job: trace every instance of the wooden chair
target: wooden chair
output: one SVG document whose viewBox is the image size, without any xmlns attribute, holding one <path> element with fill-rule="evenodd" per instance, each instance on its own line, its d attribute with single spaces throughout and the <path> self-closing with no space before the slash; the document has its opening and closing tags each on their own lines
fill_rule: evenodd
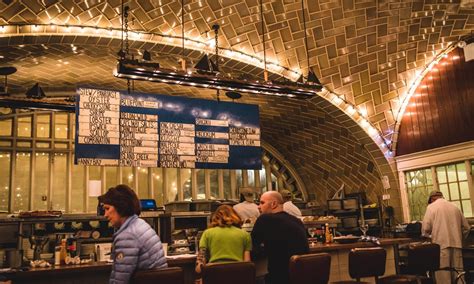
<svg viewBox="0 0 474 284">
<path fill-rule="evenodd" d="M 178 284 L 184 284 L 184 278 L 182 269 L 179 267 L 171 267 L 167 268 L 146 270 L 142 270 L 135 272 L 130 281 L 131 284 L 144 284 L 155 283 Z"/>
<path fill-rule="evenodd" d="M 329 279 L 330 272 L 331 256 L 326 253 L 321 253 L 319 254 L 293 255 L 290 259 L 289 268 L 290 284 L 324 284 L 328 283 Z"/>
<path fill-rule="evenodd" d="M 215 263 L 207 264 L 202 267 L 202 278 L 203 284 L 243 284 L 241 283 L 250 284 L 255 284 L 256 275 L 255 270 L 255 265 L 251 262 L 230 262 L 226 263 Z"/>
</svg>

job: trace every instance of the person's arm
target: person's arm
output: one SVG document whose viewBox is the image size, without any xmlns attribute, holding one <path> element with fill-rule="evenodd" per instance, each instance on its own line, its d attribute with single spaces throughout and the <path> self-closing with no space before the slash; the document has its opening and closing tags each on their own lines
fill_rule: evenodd
<svg viewBox="0 0 474 284">
<path fill-rule="evenodd" d="M 462 223 L 461 226 L 462 224 L 462 229 L 463 237 L 466 239 L 470 232 L 470 225 L 467 220 L 461 212 Z"/>
<path fill-rule="evenodd" d="M 243 260 L 243 261 L 248 262 L 252 261 L 251 260 L 250 251 L 244 251 Z"/>
<path fill-rule="evenodd" d="M 138 262 L 139 246 L 138 248 L 139 243 L 135 236 L 127 232 L 123 232 L 117 236 L 116 240 L 114 244 L 113 275 L 109 282 L 111 284 L 125 284 L 129 283 L 130 277 L 135 271 Z"/>
<path fill-rule="evenodd" d="M 207 250 L 207 237 L 208 231 L 206 230 L 201 237 L 199 244 L 199 249 L 196 261 L 196 265 L 195 269 L 196 273 L 200 274 L 202 271 L 202 266 L 206 264 L 207 263 L 207 259 L 206 259 L 208 251 Z"/>
<path fill-rule="evenodd" d="M 195 269 L 196 273 L 200 274 L 202 271 L 202 266 L 206 264 L 206 256 L 207 250 L 205 247 L 201 247 L 203 248 L 200 248 L 198 253 L 196 261 L 196 265 Z"/>
</svg>

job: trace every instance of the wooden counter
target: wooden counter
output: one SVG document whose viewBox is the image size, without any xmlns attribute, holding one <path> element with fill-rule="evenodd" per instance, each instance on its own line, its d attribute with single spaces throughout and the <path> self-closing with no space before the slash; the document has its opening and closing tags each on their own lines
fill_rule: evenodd
<svg viewBox="0 0 474 284">
<path fill-rule="evenodd" d="M 314 245 L 310 245 L 310 252 L 313 253 L 328 252 L 342 250 L 349 250 L 353 248 L 375 247 L 377 245 L 371 242 L 354 242 L 356 243 L 342 244 L 337 243 L 325 244 L 318 243 Z M 408 243 L 413 240 L 409 238 L 381 238 L 380 241 L 382 247 L 403 244 Z"/>
<path fill-rule="evenodd" d="M 18 271 L 14 272 L 0 273 L 0 281 L 4 278 L 10 280 L 12 280 L 13 284 L 22 283 L 53 284 L 51 283 L 78 284 L 107 284 L 108 282 L 112 266 L 111 263 L 102 262 L 90 263 L 92 264 L 55 266 L 48 268 L 30 268 L 25 271 Z M 167 261 L 169 267 L 179 267 L 183 268 L 186 284 L 190 283 L 194 283 L 194 275 L 195 261 L 196 257 L 188 257 L 184 258 L 168 258 Z"/>
</svg>

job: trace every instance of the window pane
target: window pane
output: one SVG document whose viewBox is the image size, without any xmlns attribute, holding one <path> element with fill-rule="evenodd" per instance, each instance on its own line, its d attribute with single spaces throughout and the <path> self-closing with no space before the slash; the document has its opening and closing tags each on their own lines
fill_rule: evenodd
<svg viewBox="0 0 474 284">
<path fill-rule="evenodd" d="M 48 197 L 50 175 L 49 164 L 50 157 L 49 153 L 36 153 L 35 168 L 35 174 L 33 202 L 33 210 L 48 210 L 48 203 L 51 201 L 49 195 Z"/>
<path fill-rule="evenodd" d="M 471 201 L 469 200 L 463 200 L 462 203 L 464 216 L 467 218 L 471 217 L 473 216 L 472 212 L 472 208 Z"/>
<path fill-rule="evenodd" d="M 163 206 L 164 203 L 163 198 L 163 186 L 162 179 L 163 181 L 162 174 L 162 168 L 152 168 L 152 177 L 153 187 L 155 199 L 157 203 L 158 206 Z"/>
<path fill-rule="evenodd" d="M 1 120 L 0 121 L 0 136 L 12 136 L 12 119 L 3 119 Z"/>
<path fill-rule="evenodd" d="M 108 189 L 117 185 L 117 173 L 119 168 L 115 167 L 104 167 L 105 172 L 105 176 L 106 180 L 105 188 Z"/>
<path fill-rule="evenodd" d="M 465 163 L 460 163 L 456 165 L 458 176 L 458 180 L 461 181 L 467 180 L 467 175 L 466 170 Z"/>
<path fill-rule="evenodd" d="M 165 168 L 166 180 L 166 187 L 165 187 L 167 191 L 167 203 L 171 202 L 176 201 L 178 200 L 177 191 L 177 169 L 175 168 Z"/>
<path fill-rule="evenodd" d="M 132 188 L 133 190 L 137 190 L 134 187 L 134 179 L 133 168 L 131 167 L 123 167 L 121 168 L 122 172 L 122 184 L 125 184 Z"/>
<path fill-rule="evenodd" d="M 0 168 L 2 169 L 0 172 L 0 212 L 8 212 L 9 199 L 10 185 L 10 164 L 11 156 L 9 152 L 0 152 Z"/>
<path fill-rule="evenodd" d="M 437 167 L 436 169 L 438 181 L 440 183 L 445 183 L 447 182 L 446 175 L 446 170 L 444 166 L 440 166 L 442 167 Z"/>
<path fill-rule="evenodd" d="M 85 166 L 81 165 L 76 165 L 72 164 L 71 183 L 71 196 L 72 200 L 71 205 L 71 212 L 76 213 L 87 212 L 84 207 L 84 203 L 86 195 L 85 190 L 86 188 L 84 180 L 85 178 Z M 97 206 L 97 201 L 95 203 Z"/>
<path fill-rule="evenodd" d="M 439 185 L 439 188 L 445 198 L 445 199 L 450 200 L 449 190 L 448 189 L 448 185 L 446 184 L 441 184 L 443 185 Z"/>
<path fill-rule="evenodd" d="M 259 175 L 260 181 L 260 185 L 262 188 L 262 192 L 265 192 L 266 190 L 266 171 L 264 167 L 262 167 L 262 169 L 260 171 Z"/>
<path fill-rule="evenodd" d="M 461 210 L 462 210 L 461 206 L 461 202 L 459 201 L 452 201 L 453 204 Z"/>
<path fill-rule="evenodd" d="M 59 210 L 66 211 L 66 196 L 68 187 L 67 182 L 67 155 L 63 153 L 54 153 L 53 170 L 53 180 L 52 195 L 51 200 L 53 204 L 53 210 Z"/>
<path fill-rule="evenodd" d="M 230 174 L 230 170 L 226 169 L 223 170 L 223 180 L 224 198 L 227 199 L 231 199 L 232 197 L 231 189 Z"/>
<path fill-rule="evenodd" d="M 191 169 L 180 169 L 180 185 L 183 192 L 184 201 L 185 200 L 191 200 L 192 196 L 192 192 L 191 187 L 192 187 L 191 178 Z"/>
<path fill-rule="evenodd" d="M 30 175 L 31 171 L 30 162 L 31 154 L 23 152 L 16 154 L 15 177 L 15 186 L 13 200 L 13 212 L 24 211 L 29 210 L 29 204 L 30 182 Z"/>
<path fill-rule="evenodd" d="M 209 170 L 210 178 L 210 195 L 211 193 L 210 199 L 217 199 L 219 198 L 218 181 L 218 175 L 217 170 L 213 169 L 211 169 Z"/>
<path fill-rule="evenodd" d="M 459 187 L 457 183 L 451 183 L 449 184 L 450 194 L 450 200 L 458 200 L 460 199 L 459 192 Z"/>
<path fill-rule="evenodd" d="M 463 199 L 470 199 L 470 194 L 467 181 L 464 181 L 459 183 L 461 195 L 462 200 Z"/>
<path fill-rule="evenodd" d="M 196 169 L 197 181 L 197 199 L 205 199 L 205 176 L 204 169 Z"/>
<path fill-rule="evenodd" d="M 57 113 L 54 115 L 55 119 L 55 138 L 59 138 L 66 139 L 68 138 L 68 114 L 66 113 Z"/>
<path fill-rule="evenodd" d="M 236 181 L 237 189 L 241 187 L 243 183 L 242 178 L 242 170 L 236 170 Z"/>
<path fill-rule="evenodd" d="M 255 171 L 253 170 L 247 170 L 248 182 L 248 186 L 253 187 L 255 186 Z"/>
<path fill-rule="evenodd" d="M 101 180 L 101 170 L 100 166 L 89 166 L 89 180 Z M 95 212 L 97 211 L 98 199 L 97 197 L 89 197 L 88 195 L 88 205 L 87 212 Z"/>
<path fill-rule="evenodd" d="M 40 114 L 42 115 L 37 115 L 36 126 L 36 137 L 43 138 L 49 138 L 50 136 L 50 123 L 51 125 L 50 117 L 52 117 L 48 114 Z"/>
<path fill-rule="evenodd" d="M 17 126 L 18 137 L 31 137 L 31 126 L 32 120 L 31 116 L 24 116 L 22 117 L 18 117 L 18 128 Z"/>
<path fill-rule="evenodd" d="M 452 164 L 447 166 L 447 171 L 448 181 L 450 182 L 457 181 L 456 168 L 455 164 Z"/>
<path fill-rule="evenodd" d="M 148 181 L 148 170 L 149 169 L 145 168 L 138 167 L 137 171 L 138 175 L 138 189 L 137 191 L 138 197 L 142 199 L 149 198 Z"/>
</svg>

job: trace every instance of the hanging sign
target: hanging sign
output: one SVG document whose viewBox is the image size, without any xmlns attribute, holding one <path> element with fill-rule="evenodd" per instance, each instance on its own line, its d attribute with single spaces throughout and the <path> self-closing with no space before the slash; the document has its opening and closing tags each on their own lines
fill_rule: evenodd
<svg viewBox="0 0 474 284">
<path fill-rule="evenodd" d="M 184 97 L 120 92 L 120 91 L 85 88 L 78 88 L 76 104 L 76 126 L 75 163 L 85 165 L 181 168 L 240 169 L 261 169 L 261 158 L 259 116 L 259 107 L 255 105 L 186 98 Z"/>
</svg>

